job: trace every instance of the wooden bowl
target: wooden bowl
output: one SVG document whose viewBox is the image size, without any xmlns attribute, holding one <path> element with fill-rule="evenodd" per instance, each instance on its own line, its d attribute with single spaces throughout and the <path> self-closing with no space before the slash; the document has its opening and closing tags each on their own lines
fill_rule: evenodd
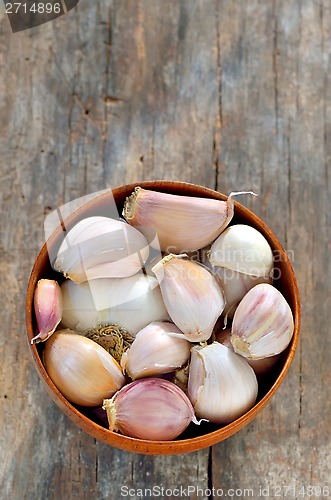
<svg viewBox="0 0 331 500">
<path fill-rule="evenodd" d="M 290 262 L 282 246 L 267 225 L 245 207 L 235 201 L 235 213 L 232 223 L 243 223 L 253 226 L 265 236 L 277 256 L 276 268 L 278 277 L 274 284 L 282 292 L 292 309 L 294 320 L 294 333 L 290 344 L 275 367 L 259 385 L 259 392 L 256 404 L 245 414 L 228 425 L 222 426 L 214 424 L 204 423 L 199 426 L 190 425 L 183 435 L 173 441 L 150 441 L 131 438 L 108 430 L 93 412 L 75 406 L 66 400 L 55 386 L 44 368 L 41 357 L 43 343 L 31 345 L 30 341 L 36 334 L 33 300 L 34 292 L 37 282 L 41 278 L 50 278 L 59 279 L 60 275 L 54 272 L 50 265 L 48 251 L 54 252 L 59 248 L 64 236 L 63 230 L 60 225 L 53 233 L 38 255 L 29 280 L 26 301 L 26 325 L 29 344 L 37 371 L 52 399 L 65 414 L 79 427 L 94 437 L 112 446 L 133 452 L 148 454 L 176 454 L 190 452 L 208 447 L 229 437 L 253 420 L 276 393 L 290 366 L 298 343 L 300 322 L 300 309 L 299 294 L 296 279 Z M 139 185 L 145 188 L 174 194 L 226 200 L 226 196 L 207 188 L 182 182 L 168 181 L 151 181 L 127 185 L 114 189 L 112 193 L 120 214 L 126 197 Z M 106 192 L 88 201 L 65 219 L 65 228 L 69 229 L 83 218 L 94 215 L 109 215 L 111 196 Z"/>
</svg>

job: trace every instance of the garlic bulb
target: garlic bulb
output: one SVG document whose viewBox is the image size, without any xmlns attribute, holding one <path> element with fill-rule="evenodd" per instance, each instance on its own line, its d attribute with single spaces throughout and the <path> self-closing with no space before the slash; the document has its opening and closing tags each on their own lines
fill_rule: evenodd
<svg viewBox="0 0 331 500">
<path fill-rule="evenodd" d="M 47 279 L 40 279 L 37 284 L 34 295 L 34 308 L 38 330 L 38 335 L 31 340 L 31 344 L 41 342 L 47 340 L 54 332 L 61 320 L 62 316 L 62 296 L 60 286 L 56 281 Z"/>
<path fill-rule="evenodd" d="M 197 342 L 207 340 L 210 336 L 217 320 L 224 308 L 224 303 L 223 294 L 217 282 L 210 272 L 203 266 L 195 262 L 186 259 L 185 256 L 177 256 L 170 254 L 165 257 L 152 268 L 160 285 L 163 301 L 172 320 L 181 331 L 183 337 L 192 342 Z"/>
<path fill-rule="evenodd" d="M 276 355 L 260 359 L 253 359 L 245 358 L 250 366 L 252 367 L 256 375 L 259 377 L 270 371 L 274 367 L 278 361 L 281 355 Z M 216 332 L 214 331 L 216 341 L 220 343 L 228 348 L 233 351 L 234 351 L 231 341 L 231 328 L 229 328 L 224 330 L 220 330 Z"/>
<path fill-rule="evenodd" d="M 270 274 L 273 266 L 273 255 L 271 247 L 263 235 L 253 227 L 241 224 L 236 224 L 226 229 L 213 243 L 209 255 L 209 260 L 213 266 L 219 266 L 246 274 L 260 277 L 262 276 L 267 278 Z"/>
<path fill-rule="evenodd" d="M 63 300 L 63 309 L 62 326 L 83 332 L 95 328 L 101 324 L 116 324 L 126 329 L 133 335 L 153 321 L 160 321 L 169 319 L 163 302 L 158 284 L 154 277 L 137 274 L 130 277 L 120 279 L 104 278 L 78 284 L 68 280 L 61 285 Z"/>
<path fill-rule="evenodd" d="M 193 408 L 189 400 L 182 390 L 169 381 L 157 378 L 146 378 L 131 383 L 122 388 L 112 399 L 104 401 L 103 407 L 107 412 L 110 431 L 119 431 L 124 435 L 136 438 L 148 440 L 173 440 L 185 430 L 191 422 L 198 423 L 194 414 Z"/>
<path fill-rule="evenodd" d="M 176 195 L 147 190 L 137 187 L 132 195 L 126 200 L 123 212 L 124 216 L 130 225 L 138 228 L 147 238 L 151 242 L 157 235 L 161 251 L 179 253 L 198 250 L 211 243 L 225 228 L 233 217 L 233 203 L 230 196 L 227 202 L 213 199 Z"/>
<path fill-rule="evenodd" d="M 238 304 L 249 290 L 258 284 L 267 282 L 268 283 L 272 283 L 272 278 L 269 276 L 263 276 L 259 277 L 238 272 L 233 270 L 220 267 L 214 267 L 212 271 L 219 282 L 224 293 L 226 304 L 223 314 L 228 316 L 226 318 L 232 318 Z"/>
<path fill-rule="evenodd" d="M 172 323 L 168 322 L 153 322 L 138 332 L 130 348 L 122 355 L 121 366 L 133 380 L 145 377 L 153 376 L 171 372 L 179 368 L 188 361 L 190 353 L 190 343 L 186 340 L 171 335 L 172 333 L 181 334 L 180 330 Z"/>
<path fill-rule="evenodd" d="M 257 379 L 253 370 L 249 365 L 246 360 L 218 342 L 203 347 L 198 346 L 191 348 L 191 360 L 188 384 L 188 394 L 197 416 L 219 424 L 227 424 L 240 417 L 254 405 L 258 391 Z"/>
<path fill-rule="evenodd" d="M 234 315 L 232 326 L 232 332 L 231 341 L 235 351 L 245 357 L 254 359 L 258 359 L 275 355 L 280 353 L 287 347 L 291 340 L 294 329 L 294 325 L 292 312 L 288 304 L 283 296 L 276 288 L 269 284 L 259 284 L 250 290 L 241 301 Z"/>
<path fill-rule="evenodd" d="M 72 403 L 84 406 L 97 406 L 101 404 L 104 398 L 110 397 L 125 384 L 125 379 L 119 365 L 107 351 L 91 340 L 69 330 L 62 330 L 54 333 L 50 339 L 46 342 L 43 357 L 44 364 L 47 372 L 53 382 L 63 395 L 67 399 Z"/>
<path fill-rule="evenodd" d="M 124 222 L 106 217 L 96 216 L 86 218 L 77 223 L 68 233 L 61 245 L 54 263 L 52 267 L 77 283 L 81 283 L 88 280 L 107 277 L 118 278 L 132 276 L 142 269 L 143 263 L 147 260 L 149 253 L 149 247 L 146 238 L 138 231 Z"/>
</svg>

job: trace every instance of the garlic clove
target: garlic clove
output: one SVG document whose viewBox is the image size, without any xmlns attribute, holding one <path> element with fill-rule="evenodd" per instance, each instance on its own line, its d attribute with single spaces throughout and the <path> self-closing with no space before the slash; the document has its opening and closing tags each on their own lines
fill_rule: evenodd
<svg viewBox="0 0 331 500">
<path fill-rule="evenodd" d="M 184 392 L 171 382 L 158 378 L 146 378 L 130 383 L 117 392 L 112 399 L 104 401 L 103 407 L 107 412 L 110 431 L 118 431 L 127 436 L 140 439 L 161 441 L 166 440 L 172 440 L 179 436 L 188 426 L 192 422 L 198 424 L 191 404 Z"/>
<path fill-rule="evenodd" d="M 170 254 L 165 257 L 153 267 L 152 271 L 154 272 L 159 283 L 164 303 L 172 320 L 184 335 L 181 336 L 192 342 L 206 341 L 211 335 L 216 322 L 224 308 L 224 300 L 222 291 L 217 282 L 210 272 L 203 266 L 187 259 L 183 256 L 177 256 Z"/>
<path fill-rule="evenodd" d="M 238 272 L 233 270 L 220 267 L 214 267 L 212 270 L 213 274 L 219 282 L 224 293 L 226 305 L 222 315 L 226 315 L 229 319 L 233 318 L 234 313 L 239 303 L 249 290 L 258 284 L 263 283 L 272 283 L 272 278 L 269 276 L 261 276 L 259 277 Z"/>
<path fill-rule="evenodd" d="M 154 235 L 157 235 L 161 250 L 165 252 L 178 253 L 188 252 L 197 250 L 211 243 L 225 228 L 233 217 L 233 203 L 230 196 L 227 202 L 219 200 L 186 196 L 182 196 L 147 190 L 137 187 L 131 196 L 126 199 L 123 214 L 129 224 L 139 229 L 150 242 Z"/>
<path fill-rule="evenodd" d="M 83 336 L 68 330 L 61 330 L 54 333 L 50 339 L 46 342 L 43 354 L 43 359 L 46 370 L 53 382 L 66 399 L 72 403 L 84 406 L 97 406 L 102 404 L 103 399 L 111 397 L 125 384 L 125 379 L 119 365 L 109 353 L 95 342 Z"/>
<path fill-rule="evenodd" d="M 277 363 L 280 358 L 280 355 L 276 355 L 260 359 L 255 359 L 245 358 L 250 366 L 252 367 L 257 377 L 261 377 L 272 369 Z M 224 330 L 220 329 L 216 332 L 216 327 L 214 331 L 216 341 L 220 343 L 228 348 L 234 352 L 234 349 L 231 342 L 231 327 Z"/>
<path fill-rule="evenodd" d="M 294 329 L 294 324 L 292 312 L 288 304 L 283 296 L 276 288 L 269 284 L 259 284 L 250 290 L 244 297 L 238 306 L 233 318 L 231 342 L 235 351 L 245 357 L 253 359 L 259 359 L 279 354 L 290 344 Z"/>
<path fill-rule="evenodd" d="M 273 266 L 273 255 L 271 247 L 263 235 L 253 227 L 242 224 L 236 224 L 226 229 L 214 242 L 209 253 L 209 260 L 213 266 L 219 266 L 246 274 L 261 277 L 269 277 Z"/>
<path fill-rule="evenodd" d="M 154 277 L 137 274 L 130 277 L 119 279 L 105 278 L 77 284 L 69 280 L 65 281 L 61 286 L 63 298 L 63 311 L 62 326 L 83 332 L 93 329 L 101 325 L 116 324 L 124 328 L 133 335 L 153 321 L 169 320 L 169 318 L 163 302 L 159 286 Z"/>
<path fill-rule="evenodd" d="M 172 336 L 173 333 L 177 334 L 181 334 L 180 330 L 172 323 L 168 322 L 153 322 L 139 331 L 131 346 L 122 356 L 121 365 L 131 378 L 134 380 L 144 377 L 154 376 L 171 372 L 183 366 L 188 360 L 190 353 L 190 344 L 187 340 Z"/>
<path fill-rule="evenodd" d="M 253 370 L 249 365 L 246 360 L 218 342 L 215 342 L 204 347 L 196 346 L 191 349 L 191 360 L 188 384 L 188 395 L 193 405 L 197 416 L 219 424 L 227 424 L 240 417 L 254 405 L 258 391 L 257 379 Z"/>
<path fill-rule="evenodd" d="M 34 295 L 34 309 L 37 322 L 38 331 L 38 335 L 31 340 L 31 344 L 41 342 L 46 340 L 53 334 L 61 320 L 62 316 L 62 295 L 60 286 L 56 281 L 47 279 L 40 279 L 37 284 Z"/>
<path fill-rule="evenodd" d="M 68 233 L 63 241 L 52 267 L 77 283 L 93 279 L 110 277 L 117 278 L 132 276 L 141 270 L 149 254 L 149 248 L 147 240 L 139 231 L 122 221 L 100 216 L 86 218 L 77 223 Z"/>
</svg>

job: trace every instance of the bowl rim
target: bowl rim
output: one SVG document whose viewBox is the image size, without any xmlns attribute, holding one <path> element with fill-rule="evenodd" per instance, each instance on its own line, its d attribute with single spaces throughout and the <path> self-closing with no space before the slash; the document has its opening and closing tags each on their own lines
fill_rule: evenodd
<svg viewBox="0 0 331 500">
<path fill-rule="evenodd" d="M 26 314 L 26 330 L 29 347 L 39 376 L 44 383 L 49 394 L 58 407 L 80 428 L 95 438 L 120 449 L 137 453 L 159 455 L 188 453 L 208 447 L 224 440 L 236 433 L 255 418 L 274 396 L 281 384 L 292 363 L 299 339 L 301 315 L 301 306 L 298 286 L 292 266 L 287 254 L 275 235 L 267 225 L 259 217 L 246 207 L 234 200 L 235 211 L 240 212 L 242 216 L 254 221 L 254 225 L 273 243 L 272 248 L 280 251 L 286 267 L 291 277 L 293 300 L 292 310 L 294 322 L 294 331 L 285 361 L 276 379 L 263 397 L 248 411 L 243 415 L 229 424 L 207 433 L 194 437 L 170 441 L 152 441 L 128 437 L 106 429 L 83 414 L 64 397 L 51 380 L 44 367 L 36 345 L 30 343 L 34 335 L 32 318 L 34 313 L 33 308 L 33 299 L 36 282 L 39 278 L 39 269 L 41 260 L 49 257 L 47 242 L 58 242 L 63 231 L 60 223 L 42 247 L 35 260 L 30 276 L 27 289 L 25 310 Z M 65 218 L 66 227 L 75 224 L 86 212 L 95 210 L 99 205 L 106 201 L 110 191 L 115 197 L 125 196 L 139 186 L 145 189 L 159 190 L 175 194 L 188 195 L 209 198 L 225 201 L 228 197 L 222 193 L 206 187 L 186 182 L 167 180 L 155 180 L 153 181 L 145 181 L 122 185 L 116 188 L 107 190 L 95 196 L 80 206 Z"/>
</svg>

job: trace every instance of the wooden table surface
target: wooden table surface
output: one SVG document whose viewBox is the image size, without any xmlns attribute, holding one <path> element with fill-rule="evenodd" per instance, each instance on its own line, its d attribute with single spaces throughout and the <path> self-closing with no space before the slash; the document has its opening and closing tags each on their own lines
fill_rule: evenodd
<svg viewBox="0 0 331 500">
<path fill-rule="evenodd" d="M 330 249 L 331 67 L 331 3 L 327 0 L 253 0 L 247 1 L 215 0 L 83 0 L 68 14 L 39 27 L 13 34 L 2 5 L 0 11 L 0 185 L 0 280 L 1 432 L 0 499 L 119 499 L 132 489 L 127 498 L 150 498 L 139 489 L 156 487 L 154 498 L 168 487 L 167 498 L 184 498 L 190 485 L 190 498 L 204 499 L 218 497 L 244 498 L 250 497 L 325 498 L 330 481 L 330 326 L 331 292 Z M 294 362 L 276 397 L 253 422 L 231 438 L 209 449 L 181 456 L 146 456 L 127 453 L 102 444 L 75 427 L 51 401 L 36 373 L 25 337 L 24 310 L 25 293 L 31 267 L 44 239 L 43 220 L 50 211 L 72 199 L 109 187 L 148 179 L 174 179 L 200 184 L 224 192 L 253 189 L 260 197 L 241 199 L 272 228 L 291 256 L 299 284 L 303 309 L 301 337 Z"/>
</svg>

